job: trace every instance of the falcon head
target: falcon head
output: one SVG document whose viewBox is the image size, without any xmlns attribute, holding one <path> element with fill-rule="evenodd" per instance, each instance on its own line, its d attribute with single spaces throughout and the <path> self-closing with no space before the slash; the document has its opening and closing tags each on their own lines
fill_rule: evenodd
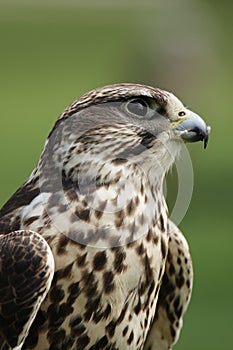
<svg viewBox="0 0 233 350">
<path fill-rule="evenodd" d="M 202 118 L 185 107 L 180 100 L 171 93 L 160 89 L 138 84 L 115 84 L 96 89 L 82 96 L 67 108 L 57 121 L 49 136 L 42 158 L 43 165 L 50 173 L 52 168 L 56 174 L 63 171 L 63 177 L 77 180 L 77 173 L 83 177 L 90 177 L 100 178 L 100 172 L 105 167 L 105 179 L 110 168 L 106 168 L 106 163 L 117 164 L 122 164 L 128 161 L 143 165 L 144 171 L 148 172 L 152 168 L 162 168 L 164 173 L 169 169 L 183 142 L 190 142 L 203 141 L 206 149 L 210 130 Z M 100 180 L 103 181 L 103 175 Z"/>
<path fill-rule="evenodd" d="M 141 127 L 147 127 L 150 125 L 152 132 L 158 130 L 157 126 L 162 117 L 171 123 L 166 125 L 171 128 L 175 135 L 181 136 L 184 141 L 189 142 L 204 141 L 204 149 L 207 145 L 210 129 L 198 115 L 184 107 L 183 103 L 175 96 L 171 93 L 157 88 L 139 84 L 114 84 L 90 91 L 71 104 L 64 112 L 58 120 L 64 119 L 83 108 L 91 106 L 91 105 L 115 102 L 122 102 L 122 112 L 125 112 L 129 116 L 140 120 Z M 144 121 L 146 125 L 142 125 Z"/>
</svg>

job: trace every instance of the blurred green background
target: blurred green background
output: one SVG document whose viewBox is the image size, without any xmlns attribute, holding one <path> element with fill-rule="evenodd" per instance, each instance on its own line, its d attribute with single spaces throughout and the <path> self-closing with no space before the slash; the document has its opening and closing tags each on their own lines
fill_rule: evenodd
<svg viewBox="0 0 233 350">
<path fill-rule="evenodd" d="M 0 42 L 1 48 L 0 65 L 1 107 L 0 152 L 1 163 L 0 180 L 1 185 L 0 202 L 1 206 L 29 175 L 37 161 L 46 137 L 55 120 L 67 105 L 86 91 L 106 84 L 120 82 L 136 82 L 154 85 L 174 92 L 184 103 L 197 112 L 213 127 L 208 149 L 204 152 L 201 144 L 189 145 L 194 169 L 194 192 L 190 207 L 180 226 L 185 233 L 190 245 L 195 269 L 195 280 L 192 300 L 185 319 L 181 338 L 175 348 L 181 350 L 229 350 L 233 348 L 233 284 L 232 187 L 233 170 L 232 153 L 232 85 L 233 71 L 232 67 L 233 53 L 232 37 L 233 33 L 232 3 L 227 0 L 218 1 L 202 0 L 198 1 L 184 0 L 133 1 L 43 0 L 20 1 L 0 0 Z"/>
</svg>

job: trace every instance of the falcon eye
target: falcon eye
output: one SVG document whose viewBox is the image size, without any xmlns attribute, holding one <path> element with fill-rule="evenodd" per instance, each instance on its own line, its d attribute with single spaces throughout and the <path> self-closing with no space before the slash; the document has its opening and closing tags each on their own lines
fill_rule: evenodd
<svg viewBox="0 0 233 350">
<path fill-rule="evenodd" d="M 180 116 L 185 116 L 187 114 L 183 111 L 181 111 L 177 114 Z"/>
<path fill-rule="evenodd" d="M 142 99 L 136 98 L 131 100 L 127 103 L 126 107 L 129 113 L 136 115 L 140 117 L 142 117 L 146 116 L 149 107 L 146 101 Z"/>
</svg>

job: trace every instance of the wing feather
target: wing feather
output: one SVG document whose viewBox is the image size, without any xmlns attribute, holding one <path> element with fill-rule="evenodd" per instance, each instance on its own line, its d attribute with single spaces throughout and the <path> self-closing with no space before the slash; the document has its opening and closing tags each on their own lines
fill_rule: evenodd
<svg viewBox="0 0 233 350">
<path fill-rule="evenodd" d="M 27 335 L 31 325 L 43 300 L 47 294 L 50 287 L 54 272 L 54 261 L 52 253 L 46 241 L 38 234 L 32 231 L 15 231 L 8 234 L 0 235 L 0 349 L 5 350 L 14 348 L 20 350 Z"/>
</svg>

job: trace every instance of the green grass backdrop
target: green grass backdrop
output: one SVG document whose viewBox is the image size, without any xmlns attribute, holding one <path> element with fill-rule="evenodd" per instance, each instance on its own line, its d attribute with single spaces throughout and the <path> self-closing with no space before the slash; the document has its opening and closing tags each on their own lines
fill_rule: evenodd
<svg viewBox="0 0 233 350">
<path fill-rule="evenodd" d="M 185 233 L 190 245 L 194 263 L 195 277 L 193 296 L 184 324 L 181 338 L 175 348 L 181 350 L 231 350 L 233 341 L 233 270 L 232 189 L 233 168 L 232 153 L 232 130 L 233 126 L 232 105 L 233 100 L 232 75 L 233 48 L 232 43 L 233 24 L 232 19 L 232 3 L 226 0 L 220 2 L 207 0 L 198 1 L 186 0 L 131 1 L 83 0 L 30 0 L 0 0 L 0 87 L 1 91 L 0 138 L 0 205 L 4 203 L 29 175 L 37 161 L 46 137 L 56 118 L 69 103 L 90 89 L 110 83 L 123 82 L 136 82 L 154 85 L 174 92 L 184 103 L 197 112 L 213 127 L 208 149 L 204 152 L 201 144 L 188 145 L 194 166 L 194 192 L 190 207 L 180 226 Z"/>
</svg>

